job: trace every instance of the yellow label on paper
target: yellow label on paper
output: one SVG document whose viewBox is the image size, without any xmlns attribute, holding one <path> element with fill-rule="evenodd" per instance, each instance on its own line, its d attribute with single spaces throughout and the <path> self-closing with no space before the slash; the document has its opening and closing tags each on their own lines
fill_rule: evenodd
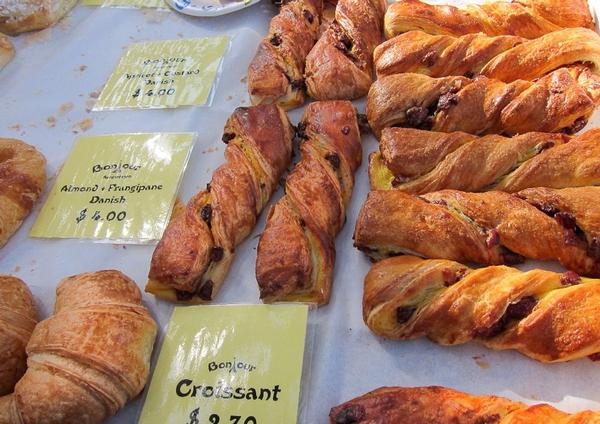
<svg viewBox="0 0 600 424">
<path fill-rule="evenodd" d="M 119 63 L 103 89 L 93 110 L 100 110 L 122 108 L 169 108 L 193 105 L 205 105 L 209 99 L 221 61 L 229 42 L 229 37 L 211 37 L 206 38 L 139 43 L 131 45 Z"/>
<path fill-rule="evenodd" d="M 213 306 L 178 307 L 174 309 L 139 422 L 141 424 L 163 424 L 167 423 L 200 424 L 295 424 L 297 419 L 308 310 L 306 305 L 217 305 Z"/>
<path fill-rule="evenodd" d="M 80 238 L 110 239 L 137 242 L 147 242 L 160 239 L 167 224 L 177 191 L 195 139 L 195 133 L 150 133 L 146 134 L 125 134 L 93 136 L 79 138 L 57 178 L 54 186 L 36 220 L 30 234 L 33 237 Z"/>
<path fill-rule="evenodd" d="M 122 7 L 149 8 L 168 8 L 167 4 L 162 0 L 81 0 L 81 4 L 87 6 L 99 6 Z"/>
</svg>

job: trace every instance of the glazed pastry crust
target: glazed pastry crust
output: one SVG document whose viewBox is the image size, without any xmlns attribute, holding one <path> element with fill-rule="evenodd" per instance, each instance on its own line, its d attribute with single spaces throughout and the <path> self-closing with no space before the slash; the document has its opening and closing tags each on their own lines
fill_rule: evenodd
<svg viewBox="0 0 600 424">
<path fill-rule="evenodd" d="M 286 180 L 285 189 L 286 194 L 269 211 L 265 228 L 259 240 L 256 269 L 256 276 L 260 288 L 261 298 L 264 302 L 285 301 L 300 301 L 322 305 L 328 303 L 332 287 L 335 256 L 335 238 L 343 226 L 354 183 L 354 173 L 361 162 L 362 150 L 356 110 L 349 101 L 324 101 L 311 103 L 306 109 L 298 130 L 302 141 L 300 148 L 302 157 Z"/>
<path fill-rule="evenodd" d="M 175 302 L 200 303 L 211 301 L 221 287 L 233 258 L 235 247 L 251 233 L 261 212 L 278 186 L 279 180 L 291 161 L 293 130 L 285 112 L 276 105 L 263 105 L 236 109 L 226 124 L 223 139 L 227 144 L 225 151 L 226 162 L 213 173 L 212 179 L 206 190 L 199 192 L 188 202 L 187 207 L 176 210 L 153 255 L 146 291 L 164 299 Z"/>
<path fill-rule="evenodd" d="M 13 58 L 15 54 L 14 46 L 8 37 L 0 33 L 0 70 L 6 66 Z"/>
<path fill-rule="evenodd" d="M 0 32 L 8 34 L 16 34 L 29 31 L 44 29 L 54 25 L 66 15 L 76 4 L 78 0 L 0 0 Z"/>
</svg>

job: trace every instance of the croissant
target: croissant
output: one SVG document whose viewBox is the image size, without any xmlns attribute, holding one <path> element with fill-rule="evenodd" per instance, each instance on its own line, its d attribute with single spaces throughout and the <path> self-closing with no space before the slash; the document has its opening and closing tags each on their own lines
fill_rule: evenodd
<svg viewBox="0 0 600 424">
<path fill-rule="evenodd" d="M 365 96 L 368 92 L 373 80 L 373 69 L 372 54 L 374 49 L 383 40 L 382 32 L 383 18 L 387 4 L 385 0 L 339 0 L 335 12 L 335 19 L 317 42 L 307 57 L 305 75 L 308 94 L 315 99 L 324 100 L 344 99 L 348 100 L 355 99 Z"/>
<path fill-rule="evenodd" d="M 523 261 L 524 257 L 541 260 L 557 260 L 569 269 L 583 275 L 600 277 L 600 207 L 597 200 L 600 195 L 600 187 L 580 187 L 560 189 L 540 188 L 529 188 L 514 194 L 497 191 L 471 193 L 449 190 L 429 193 L 419 197 L 409 195 L 397 190 L 371 191 L 358 216 L 354 236 L 355 246 L 364 251 L 374 260 L 403 253 L 426 257 L 484 264 L 515 264 Z"/>
<path fill-rule="evenodd" d="M 46 184 L 46 161 L 43 155 L 32 146 L 18 140 L 0 138 L 0 247 L 2 247 L 19 227 L 30 212 Z"/>
<path fill-rule="evenodd" d="M 8 34 L 16 34 L 29 31 L 43 29 L 52 26 L 62 19 L 76 4 L 78 0 L 0 0 L 0 32 Z"/>
<path fill-rule="evenodd" d="M 528 405 L 497 396 L 476 396 L 442 387 L 432 386 L 428 387 L 382 387 L 331 409 L 329 416 L 329 424 L 394 424 L 399 423 L 422 424 L 528 424 L 540 423 L 549 424 L 590 424 L 600 422 L 600 414 L 589 411 L 570 414 L 558 410 L 547 404 Z"/>
<path fill-rule="evenodd" d="M 534 131 L 575 133 L 584 127 L 588 118 L 600 102 L 600 76 L 593 74 L 589 68 L 580 66 L 560 68 L 533 82 L 520 80 L 508 83 L 482 77 L 473 80 L 463 77 L 432 78 L 421 74 L 396 74 L 381 78 L 372 85 L 368 95 L 367 112 L 370 125 L 378 138 L 384 127 L 398 126 L 425 129 L 444 132 L 461 131 L 473 134 L 501 133 L 511 135 Z"/>
<path fill-rule="evenodd" d="M 600 68 L 600 35 L 590 29 L 582 28 L 570 28 L 553 32 L 533 40 L 528 40 L 514 36 L 487 36 L 483 34 L 469 34 L 458 37 L 443 35 L 430 35 L 420 31 L 412 31 L 397 36 L 378 46 L 374 53 L 375 66 L 378 77 L 399 73 L 419 73 L 434 77 L 462 75 L 472 78 L 475 74 L 510 83 L 518 79 L 534 80 L 558 68 L 577 63 L 585 63 L 593 68 L 596 73 Z"/>
<path fill-rule="evenodd" d="M 304 91 L 305 87 L 303 75 L 306 57 L 318 38 L 323 4 L 321 0 L 290 0 L 282 3 L 280 12 L 271 21 L 268 35 L 260 43 L 257 51 L 248 68 L 248 89 L 252 104 L 271 104 L 275 103 L 286 109 L 292 109 L 304 103 Z"/>
<path fill-rule="evenodd" d="M 266 302 L 281 301 L 299 301 L 322 304 L 328 303 L 332 285 L 335 255 L 335 237 L 344 225 L 346 209 L 350 200 L 354 182 L 354 173 L 361 163 L 362 150 L 356 110 L 350 101 L 325 101 L 311 103 L 306 110 L 298 131 L 303 142 L 300 147 L 302 158 L 288 176 L 285 186 L 286 194 L 269 211 L 265 229 L 259 240 L 256 268 L 256 275 L 260 290 L 261 299 Z"/>
<path fill-rule="evenodd" d="M 26 370 L 26 357 L 25 348 L 37 321 L 37 309 L 30 291 L 23 281 L 15 277 L 0 274 L 0 396 L 5 395 L 13 391 L 14 386 Z"/>
<path fill-rule="evenodd" d="M 226 162 L 213 173 L 212 180 L 205 190 L 194 195 L 185 208 L 175 211 L 167 228 L 153 255 L 146 291 L 162 298 L 175 302 L 200 303 L 212 300 L 221 286 L 233 259 L 235 247 L 251 233 L 261 212 L 278 186 L 279 180 L 291 161 L 293 130 L 285 112 L 276 105 L 262 105 L 248 108 L 237 108 L 226 123 L 223 140 L 227 145 L 225 152 Z"/>
<path fill-rule="evenodd" d="M 133 281 L 118 271 L 110 270 L 82 274 L 66 278 L 58 285 L 55 311 L 51 317 L 37 324 L 27 345 L 28 369 L 16 385 L 14 394 L 0 398 L 0 424 L 38 423 L 53 424 L 90 424 L 103 422 L 141 392 L 148 378 L 152 350 L 157 330 L 156 324 L 145 307 L 141 303 L 141 293 Z"/>
<path fill-rule="evenodd" d="M 6 66 L 13 58 L 15 54 L 14 48 L 9 38 L 3 34 L 0 33 L 0 70 Z"/>
<path fill-rule="evenodd" d="M 511 138 L 494 135 L 479 137 L 460 132 L 444 133 L 402 128 L 385 128 L 382 133 L 379 152 L 372 153 L 369 160 L 369 173 L 371 189 L 397 189 L 408 193 L 419 194 L 445 189 L 454 189 L 466 191 L 500 190 L 510 192 L 515 192 L 531 187 L 544 187 L 559 188 L 600 185 L 600 129 L 592 129 L 574 138 L 558 133 L 527 133 Z"/>
<path fill-rule="evenodd" d="M 420 30 L 432 34 L 459 36 L 470 33 L 484 33 L 488 35 L 514 35 L 532 39 L 560 29 L 582 27 L 593 29 L 594 23 L 586 0 L 542 0 L 494 1 L 481 4 L 471 4 L 461 8 L 448 5 L 431 5 L 418 0 L 399 0 L 390 6 L 385 16 L 385 33 L 388 38 L 413 30 Z"/>
</svg>

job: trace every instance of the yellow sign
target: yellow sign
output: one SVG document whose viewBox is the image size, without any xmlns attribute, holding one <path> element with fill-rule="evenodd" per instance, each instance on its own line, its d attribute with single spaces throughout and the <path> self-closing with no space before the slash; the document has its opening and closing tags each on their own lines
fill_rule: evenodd
<svg viewBox="0 0 600 424">
<path fill-rule="evenodd" d="M 308 310 L 307 305 L 242 305 L 216 306 L 176 307 L 173 313 L 139 422 L 141 424 L 158 424 L 171 423 L 194 424 L 292 424 L 297 423 L 297 417 Z"/>
<path fill-rule="evenodd" d="M 82 0 L 80 4 L 87 6 L 122 7 L 149 8 L 169 8 L 163 0 Z"/>
<path fill-rule="evenodd" d="M 229 42 L 229 37 L 212 37 L 207 38 L 139 43 L 131 45 L 104 87 L 93 110 L 100 110 L 124 108 L 169 108 L 193 105 L 204 105 L 209 101 L 216 76 L 219 71 L 221 61 Z"/>
<path fill-rule="evenodd" d="M 85 238 L 106 239 L 145 243 L 158 240 L 166 227 L 176 194 L 195 139 L 195 133 L 152 133 L 148 134 L 123 134 L 83 137 L 77 140 L 71 153 L 56 180 L 55 184 L 30 233 L 31 237 Z"/>
</svg>

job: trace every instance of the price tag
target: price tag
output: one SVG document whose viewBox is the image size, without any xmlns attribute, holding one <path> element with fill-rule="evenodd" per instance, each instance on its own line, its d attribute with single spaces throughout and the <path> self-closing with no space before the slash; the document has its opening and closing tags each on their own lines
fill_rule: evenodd
<svg viewBox="0 0 600 424">
<path fill-rule="evenodd" d="M 164 0 L 81 0 L 81 4 L 87 6 L 119 7 L 144 8 L 159 8 L 168 9 L 168 7 Z"/>
<path fill-rule="evenodd" d="M 204 105 L 209 102 L 214 82 L 219 70 L 222 58 L 229 43 L 229 37 L 211 37 L 207 38 L 139 43 L 131 45 L 104 87 L 93 110 L 100 110 L 124 108 L 169 108 L 193 105 Z"/>
<path fill-rule="evenodd" d="M 152 133 L 148 134 L 124 134 L 82 137 L 77 140 L 30 232 L 31 237 L 80 238 L 105 239 L 144 243 L 159 240 L 166 227 L 176 194 L 195 139 L 195 133 Z"/>
<path fill-rule="evenodd" d="M 195 424 L 292 424 L 297 422 L 297 416 L 308 310 L 307 305 L 226 305 L 219 306 L 178 307 L 174 309 L 139 422 L 141 424 L 159 424 L 170 423 Z"/>
</svg>

